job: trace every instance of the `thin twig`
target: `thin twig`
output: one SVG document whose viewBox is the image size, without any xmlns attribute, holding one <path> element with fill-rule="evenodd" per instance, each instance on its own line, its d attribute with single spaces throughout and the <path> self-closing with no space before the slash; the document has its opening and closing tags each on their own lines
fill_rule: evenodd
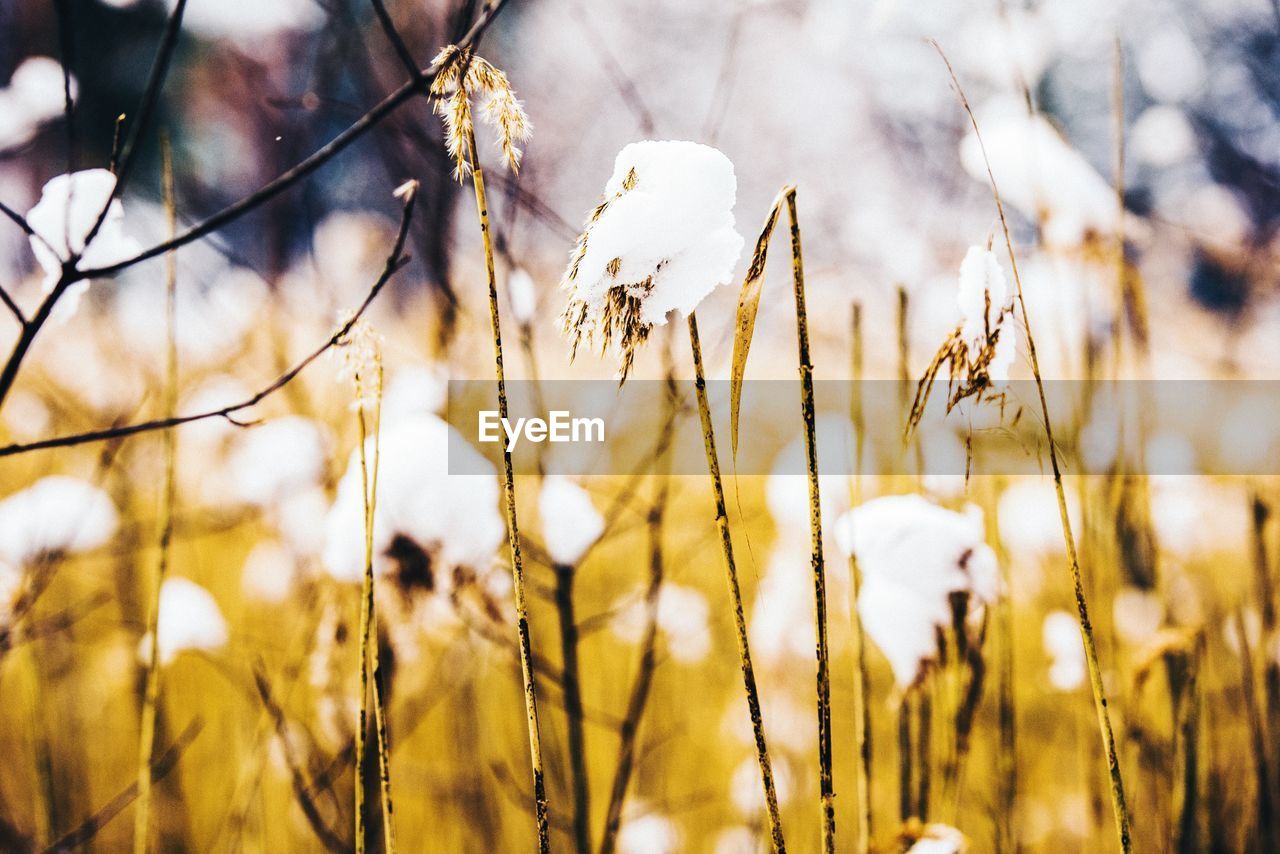
<svg viewBox="0 0 1280 854">
<path fill-rule="evenodd" d="M 372 6 L 383 30 L 396 53 L 399 60 L 411 79 L 416 79 L 421 73 L 420 69 L 407 45 L 396 27 L 385 5 L 383 0 L 370 0 Z"/>
<path fill-rule="evenodd" d="M 16 444 L 0 447 L 0 457 L 9 456 L 44 449 L 65 447 L 130 436 L 152 431 L 170 428 L 212 418 L 223 418 L 242 427 L 246 424 L 232 417 L 237 413 L 253 407 L 286 386 L 314 362 L 345 339 L 385 286 L 397 272 L 407 264 L 408 258 L 402 254 L 407 237 L 414 205 L 414 197 L 410 196 L 404 202 L 401 221 L 393 248 L 387 259 L 383 270 L 357 309 L 330 338 L 268 385 L 247 399 L 215 409 L 189 415 L 169 417 L 58 437 L 25 444 Z"/>
</svg>

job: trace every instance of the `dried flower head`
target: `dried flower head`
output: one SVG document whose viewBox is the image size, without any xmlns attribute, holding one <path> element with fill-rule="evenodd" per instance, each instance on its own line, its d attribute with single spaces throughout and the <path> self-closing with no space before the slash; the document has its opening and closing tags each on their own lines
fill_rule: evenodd
<svg viewBox="0 0 1280 854">
<path fill-rule="evenodd" d="M 948 369 L 947 412 L 966 399 L 1004 401 L 1002 389 L 1009 379 L 1009 370 L 1016 356 L 1016 329 L 1014 323 L 1004 321 L 1013 317 L 1013 304 L 1004 274 L 990 245 L 970 247 L 961 264 L 957 299 L 962 317 L 961 322 L 942 344 L 918 384 L 906 431 L 908 436 L 922 419 L 927 401 L 937 375 L 945 365 Z"/>
<path fill-rule="evenodd" d="M 373 409 L 381 395 L 381 384 L 382 368 L 381 351 L 384 339 L 368 322 L 361 320 L 355 322 L 343 337 L 338 341 L 336 350 L 342 361 L 337 376 L 339 382 L 352 382 L 355 390 L 355 398 L 352 404 L 353 409 L 368 410 Z"/>
<path fill-rule="evenodd" d="M 441 69 L 430 87 L 435 111 L 445 122 L 447 150 L 455 162 L 454 177 L 461 181 L 470 172 L 476 157 L 474 147 L 474 126 L 471 99 L 474 95 L 482 98 L 480 112 L 482 119 L 498 130 L 498 142 L 509 168 L 518 173 L 522 152 L 517 144 L 528 139 L 532 129 L 529 119 L 504 73 L 469 49 L 450 45 L 442 50 L 432 62 Z"/>
<path fill-rule="evenodd" d="M 646 340 L 653 327 L 665 324 L 667 314 L 675 309 L 688 316 L 716 286 L 729 282 L 744 241 L 735 229 L 732 209 L 736 199 L 736 179 L 731 161 L 717 149 L 691 142 L 647 141 L 628 145 L 619 153 L 602 201 L 592 210 L 561 280 L 561 288 L 569 294 L 569 301 L 560 318 L 574 355 L 583 340 L 619 357 L 621 379 L 625 379 L 633 363 L 635 350 Z"/>
</svg>

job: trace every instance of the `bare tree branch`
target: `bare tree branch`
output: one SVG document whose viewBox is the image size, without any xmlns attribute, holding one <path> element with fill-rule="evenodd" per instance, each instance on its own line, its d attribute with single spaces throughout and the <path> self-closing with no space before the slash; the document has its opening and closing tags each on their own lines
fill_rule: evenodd
<svg viewBox="0 0 1280 854">
<path fill-rule="evenodd" d="M 417 191 L 411 190 L 405 197 L 399 229 L 392 249 L 380 274 L 357 309 L 331 337 L 296 364 L 248 399 L 216 409 L 190 415 L 170 417 L 53 438 L 26 444 L 16 444 L 0 447 L 0 458 L 42 449 L 66 447 L 135 435 L 141 433 L 170 428 L 197 421 L 220 417 L 240 426 L 248 426 L 246 422 L 235 419 L 235 414 L 252 407 L 286 386 L 322 355 L 343 341 L 389 281 L 408 261 L 403 251 L 412 216 Z"/>
</svg>

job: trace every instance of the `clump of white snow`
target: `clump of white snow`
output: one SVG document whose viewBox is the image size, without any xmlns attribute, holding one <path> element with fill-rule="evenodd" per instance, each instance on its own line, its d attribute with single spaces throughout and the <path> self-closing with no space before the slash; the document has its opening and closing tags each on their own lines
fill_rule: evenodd
<svg viewBox="0 0 1280 854">
<path fill-rule="evenodd" d="M 137 243 L 124 232 L 124 211 L 121 202 L 113 197 L 117 179 L 109 170 L 94 168 L 54 177 L 44 184 L 39 202 L 27 213 L 26 218 L 34 233 L 30 238 L 31 249 L 44 273 L 43 285 L 45 292 L 51 291 L 61 276 L 63 263 L 78 255 L 77 269 L 103 267 L 128 259 L 140 251 Z M 64 312 L 72 311 L 89 284 L 82 280 L 65 291 L 60 307 Z M 107 212 L 100 228 L 86 247 L 86 241 L 105 207 Z"/>
<path fill-rule="evenodd" d="M 687 316 L 717 286 L 729 282 L 744 242 L 736 230 L 733 213 L 737 184 L 732 163 L 717 149 L 688 141 L 646 141 L 630 144 L 619 153 L 602 202 L 592 213 L 560 285 L 571 297 L 562 319 L 567 334 L 576 346 L 579 339 L 612 350 L 623 359 L 624 373 L 631 353 L 654 326 L 665 325 L 668 312 L 677 311 Z"/>
<path fill-rule="evenodd" d="M 98 487 L 70 476 L 51 475 L 0 501 L 0 561 L 18 568 L 46 554 L 63 554 L 87 551 L 105 544 L 114 534 L 118 525 L 118 513 L 110 497 Z"/>
<path fill-rule="evenodd" d="M 164 581 L 160 590 L 157 630 L 159 661 L 163 664 L 171 663 L 181 652 L 191 650 L 213 651 L 224 646 L 229 638 L 227 626 L 215 599 L 206 589 L 187 579 L 176 577 Z"/>
<path fill-rule="evenodd" d="M 604 519 L 594 506 L 588 492 L 570 479 L 560 476 L 548 476 L 544 481 L 539 498 L 539 506 L 544 544 L 553 562 L 563 566 L 576 566 L 586 552 L 604 532 Z"/>
<path fill-rule="evenodd" d="M 865 630 L 889 660 L 900 688 L 910 687 L 922 674 L 924 664 L 937 656 L 937 631 L 952 625 L 952 594 L 968 593 L 970 609 L 994 602 L 999 585 L 995 553 L 985 542 L 982 513 L 974 506 L 962 514 L 939 506 L 917 495 L 896 495 L 871 500 L 848 512 L 837 529 L 837 537 L 843 551 L 855 554 L 864 577 L 858 609 Z"/>
<path fill-rule="evenodd" d="M 505 523 L 499 512 L 499 485 L 496 475 L 449 475 L 450 465 L 472 472 L 494 469 L 444 421 L 431 414 L 418 414 L 384 425 L 378 438 L 379 459 L 373 535 L 375 572 L 386 575 L 398 565 L 392 549 L 412 546 L 428 556 L 436 582 L 448 586 L 455 568 L 487 569 L 505 536 Z M 364 500 L 358 448 L 352 454 L 328 517 L 323 563 L 328 571 L 339 580 L 356 581 L 363 577 L 365 561 Z M 366 464 L 373 466 L 375 437 L 370 436 L 366 445 Z"/>
<path fill-rule="evenodd" d="M 1043 221 L 1045 241 L 1050 245 L 1076 246 L 1089 239 L 1114 233 L 1119 214 L 1115 191 L 1080 152 L 1070 145 L 1053 125 L 1041 115 L 1029 115 L 1019 106 L 1003 103 L 980 122 L 981 134 L 991 169 L 1002 197 L 1033 222 Z M 988 181 L 987 164 L 976 136 L 970 131 L 961 144 L 961 162 L 970 176 L 984 183 Z"/>
</svg>

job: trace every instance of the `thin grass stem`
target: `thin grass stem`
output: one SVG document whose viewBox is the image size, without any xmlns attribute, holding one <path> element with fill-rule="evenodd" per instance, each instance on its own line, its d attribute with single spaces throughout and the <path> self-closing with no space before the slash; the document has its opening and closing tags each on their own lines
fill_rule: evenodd
<svg viewBox="0 0 1280 854">
<path fill-rule="evenodd" d="M 695 373 L 695 388 L 710 478 L 712 483 L 718 529 L 735 623 L 740 663 L 761 773 L 772 844 L 776 852 L 786 852 L 771 762 L 766 742 L 760 700 L 750 653 L 744 610 L 728 522 L 724 489 L 717 456 L 696 317 L 694 313 L 688 315 L 688 326 Z"/>
<path fill-rule="evenodd" d="M 873 831 L 871 794 L 872 760 L 870 714 L 868 701 L 869 681 L 866 658 L 866 647 L 859 609 L 862 580 L 861 570 L 855 553 L 851 548 L 849 557 L 850 579 L 850 613 L 852 636 L 854 717 L 855 721 L 854 741 L 857 758 L 856 793 L 858 812 L 856 851 L 860 854 L 868 852 Z M 853 475 L 850 480 L 850 507 L 856 508 L 861 502 L 861 467 L 865 444 L 865 418 L 862 384 L 864 377 L 864 350 L 861 305 L 855 302 L 852 309 L 852 376 L 851 419 L 854 432 L 854 448 Z"/>
<path fill-rule="evenodd" d="M 530 750 L 535 815 L 539 852 L 550 852 L 548 808 L 546 794 L 532 651 L 515 495 L 513 465 L 504 425 L 502 441 L 504 506 L 510 545 L 519 648 Z M 486 265 L 491 328 L 494 348 L 496 382 L 500 417 L 505 426 L 508 415 L 498 295 L 496 281 L 493 244 L 490 229 L 483 171 L 475 155 L 477 148 L 473 130 L 468 129 L 471 174 Z"/>
<path fill-rule="evenodd" d="M 159 695 L 160 654 L 158 632 L 160 593 L 168 568 L 174 526 L 176 435 L 172 430 L 163 433 L 164 483 L 160 514 L 159 559 L 150 597 L 146 634 L 147 662 L 137 761 L 138 800 L 135 815 L 133 850 L 136 854 L 145 854 L 150 844 L 150 811 L 152 796 L 152 766 Z M 165 310 L 167 337 L 166 344 L 166 375 L 164 389 L 164 417 L 173 417 L 176 410 L 177 388 L 176 305 L 176 252 L 170 252 L 167 257 Z M 167 134 L 162 134 L 161 141 L 164 200 L 170 236 L 177 232 L 177 220 L 171 147 Z"/>
<path fill-rule="evenodd" d="M 792 185 L 785 192 L 790 225 L 799 364 L 802 399 L 802 418 L 804 423 L 811 537 L 811 567 L 814 581 L 817 676 L 817 710 L 823 850 L 829 854 L 835 850 L 835 797 L 833 781 L 830 688 L 825 567 L 824 563 L 821 504 L 816 441 L 816 421 L 813 382 L 813 367 L 810 350 L 805 293 L 801 233 L 797 215 L 796 188 Z"/>
<path fill-rule="evenodd" d="M 1013 243 L 1002 199 L 982 139 L 976 118 L 949 61 L 935 41 L 934 46 L 944 62 L 982 152 L 1015 283 L 1015 294 L 1027 339 L 1028 355 L 1037 391 L 1039 405 L 1055 489 L 1088 670 L 1109 777 L 1110 795 L 1119 847 L 1126 854 L 1131 850 L 1130 821 L 1119 760 L 1108 707 L 1108 702 L 1085 594 L 1083 580 L 1063 482 L 1058 450 L 1054 440 L 1045 390 Z"/>
</svg>

